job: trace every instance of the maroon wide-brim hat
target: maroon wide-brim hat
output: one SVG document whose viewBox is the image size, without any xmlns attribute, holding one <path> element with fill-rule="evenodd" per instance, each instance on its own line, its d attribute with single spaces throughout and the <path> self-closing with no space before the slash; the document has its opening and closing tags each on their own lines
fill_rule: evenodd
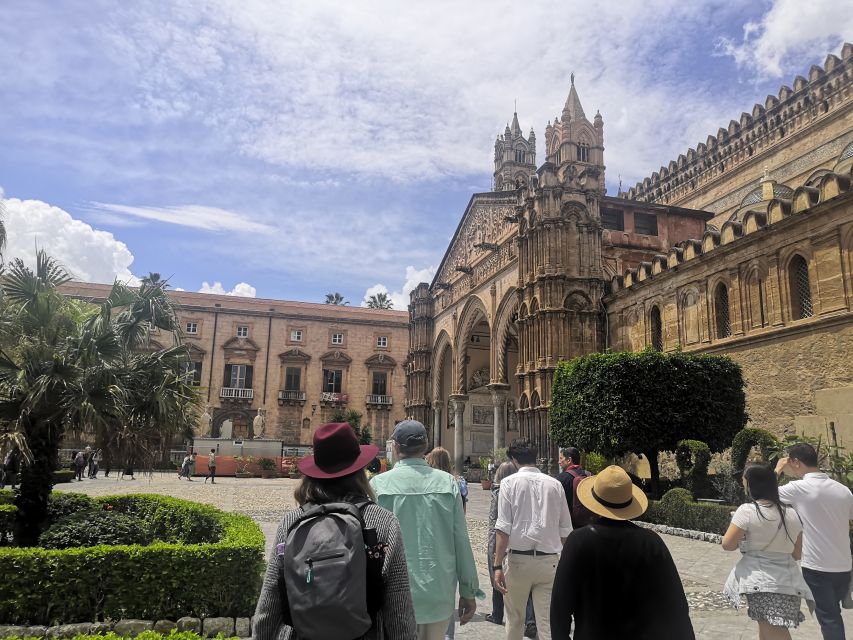
<svg viewBox="0 0 853 640">
<path fill-rule="evenodd" d="M 314 455 L 305 457 L 298 461 L 297 466 L 301 473 L 309 477 L 320 479 L 329 479 L 341 477 L 351 474 L 364 468 L 378 455 L 379 447 L 372 445 L 359 445 L 357 437 L 351 426 L 347 423 L 330 423 L 321 425 L 315 433 L 313 439 Z"/>
</svg>

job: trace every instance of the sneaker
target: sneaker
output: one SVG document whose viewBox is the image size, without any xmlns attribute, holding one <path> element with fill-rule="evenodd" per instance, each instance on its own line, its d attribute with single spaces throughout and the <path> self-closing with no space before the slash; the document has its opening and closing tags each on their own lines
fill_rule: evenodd
<svg viewBox="0 0 853 640">
<path fill-rule="evenodd" d="M 484 618 L 486 621 L 494 624 L 503 626 L 504 622 L 495 618 L 493 614 L 489 612 Z"/>
<path fill-rule="evenodd" d="M 524 633 L 524 637 L 533 639 L 537 637 L 537 628 L 535 623 L 531 623 L 526 625 Z"/>
</svg>

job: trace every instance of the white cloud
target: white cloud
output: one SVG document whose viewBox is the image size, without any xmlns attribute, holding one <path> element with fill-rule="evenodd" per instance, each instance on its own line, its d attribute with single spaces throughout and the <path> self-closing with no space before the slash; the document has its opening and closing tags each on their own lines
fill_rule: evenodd
<svg viewBox="0 0 853 640">
<path fill-rule="evenodd" d="M 89 207 L 98 214 L 116 217 L 127 216 L 210 231 L 268 232 L 273 229 L 267 225 L 254 221 L 248 216 L 214 207 L 199 205 L 167 206 L 160 207 L 146 206 L 133 206 L 93 202 Z"/>
<path fill-rule="evenodd" d="M 409 294 L 419 283 L 424 282 L 430 283 L 435 275 L 436 268 L 433 266 L 418 270 L 413 266 L 407 266 L 406 271 L 405 280 L 401 291 L 389 291 L 387 287 L 383 284 L 379 283 L 367 289 L 364 295 L 361 306 L 367 306 L 367 302 L 370 297 L 379 293 L 384 293 L 388 295 L 392 301 L 394 310 L 407 310 L 409 303 Z"/>
<path fill-rule="evenodd" d="M 59 261 L 75 279 L 89 282 L 110 283 L 116 279 L 133 284 L 140 282 L 129 269 L 135 258 L 126 245 L 108 232 L 95 229 L 60 208 L 38 200 L 24 200 L 11 198 L 3 200 L 6 213 L 5 220 L 8 242 L 4 255 L 6 261 L 19 257 L 30 265 L 34 264 L 37 250 L 42 249 Z M 0 199 L 4 195 L 0 189 Z"/>
<path fill-rule="evenodd" d="M 849 37 L 853 30 L 853 11 L 839 10 L 839 4 L 834 0 L 811 0 L 807 3 L 800 0 L 776 0 L 760 20 L 747 22 L 743 27 L 743 37 L 740 42 L 727 38 L 719 38 L 717 45 L 718 51 L 733 58 L 738 65 L 755 73 L 758 78 L 777 77 L 787 73 L 803 73 L 803 61 L 832 52 L 837 55 L 845 36 Z"/>
<path fill-rule="evenodd" d="M 256 297 L 256 288 L 245 282 L 241 282 L 235 285 L 230 291 L 226 291 L 221 282 L 215 280 L 212 285 L 205 280 L 198 292 L 201 293 L 223 295 L 252 298 Z"/>
</svg>

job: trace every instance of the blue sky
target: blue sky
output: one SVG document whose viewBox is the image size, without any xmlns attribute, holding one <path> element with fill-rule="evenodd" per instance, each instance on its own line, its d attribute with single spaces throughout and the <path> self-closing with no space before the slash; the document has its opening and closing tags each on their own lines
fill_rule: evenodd
<svg viewBox="0 0 853 640">
<path fill-rule="evenodd" d="M 0 60 L 5 73 L 0 118 L 0 178 L 10 236 L 8 255 L 30 259 L 36 245 L 49 249 L 79 278 L 102 281 L 160 272 L 179 288 L 312 301 L 336 290 L 358 305 L 367 291 L 389 290 L 400 309 L 408 290 L 437 266 L 472 192 L 490 190 L 494 138 L 511 118 L 515 99 L 523 130 L 536 129 L 541 163 L 545 123 L 561 111 L 572 71 L 586 113 L 604 115 L 608 193 L 635 183 L 802 74 L 853 35 L 853 19 L 828 0 L 724 1 L 564 2 L 291 2 L 263 0 L 145 2 L 14 0 L 0 5 Z"/>
</svg>

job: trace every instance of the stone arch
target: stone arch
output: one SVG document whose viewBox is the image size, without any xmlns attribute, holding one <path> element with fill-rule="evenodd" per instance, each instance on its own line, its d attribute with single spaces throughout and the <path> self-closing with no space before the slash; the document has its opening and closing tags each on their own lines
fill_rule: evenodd
<svg viewBox="0 0 853 640">
<path fill-rule="evenodd" d="M 565 297 L 563 305 L 564 308 L 570 311 L 587 311 L 593 309 L 594 307 L 590 299 L 583 291 L 577 290 L 571 292 Z"/>
<path fill-rule="evenodd" d="M 746 301 L 744 322 L 748 328 L 760 328 L 768 324 L 768 315 L 766 293 L 766 284 L 768 273 L 767 267 L 762 261 L 754 260 L 745 269 L 743 281 L 745 285 Z"/>
<path fill-rule="evenodd" d="M 650 306 L 648 314 L 649 338 L 648 344 L 656 351 L 663 351 L 664 342 L 663 321 L 662 304 L 655 303 Z"/>
<path fill-rule="evenodd" d="M 458 321 L 456 332 L 456 380 L 455 391 L 466 394 L 468 386 L 467 374 L 468 342 L 474 328 L 480 320 L 484 321 L 489 328 L 489 338 L 493 333 L 489 315 L 483 302 L 479 297 L 472 295 L 466 302 Z"/>
<path fill-rule="evenodd" d="M 504 296 L 497 309 L 496 318 L 492 332 L 493 336 L 492 347 L 495 357 L 495 368 L 491 376 L 493 382 L 504 383 L 509 383 L 509 376 L 515 373 L 507 371 L 507 339 L 513 331 L 517 318 L 520 317 L 518 291 L 512 286 Z"/>
<path fill-rule="evenodd" d="M 212 433 L 214 437 L 224 437 L 221 431 L 224 423 L 230 420 L 232 424 L 231 439 L 253 438 L 253 430 L 252 421 L 255 412 L 251 409 L 233 408 L 229 407 L 216 410 L 214 412 L 212 423 Z"/>
<path fill-rule="evenodd" d="M 449 336 L 445 330 L 441 330 L 434 344 L 432 351 L 432 361 L 431 365 L 432 379 L 432 394 L 431 399 L 434 403 L 440 400 L 447 400 L 441 398 L 441 384 L 443 375 L 449 373 L 444 370 L 445 362 L 445 358 L 447 349 L 451 349 L 450 360 L 450 373 L 452 376 L 453 364 L 453 351 L 452 342 Z"/>
<path fill-rule="evenodd" d="M 811 269 L 808 259 L 801 252 L 793 252 L 786 262 L 785 275 L 790 304 L 788 308 L 791 320 L 801 320 L 814 316 L 814 281 L 810 273 Z"/>
<path fill-rule="evenodd" d="M 701 341 L 702 337 L 701 324 L 701 296 L 697 285 L 690 285 L 680 292 L 678 300 L 678 309 L 681 328 L 681 340 L 683 344 L 688 345 L 697 343 Z"/>
</svg>

